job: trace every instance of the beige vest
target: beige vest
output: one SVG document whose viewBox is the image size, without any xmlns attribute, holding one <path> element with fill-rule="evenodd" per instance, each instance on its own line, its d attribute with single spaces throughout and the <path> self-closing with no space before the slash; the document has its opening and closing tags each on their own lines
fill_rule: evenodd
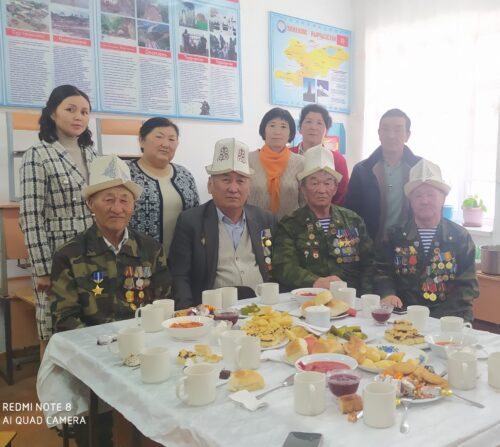
<svg viewBox="0 0 500 447">
<path fill-rule="evenodd" d="M 248 231 L 246 224 L 236 251 L 223 223 L 219 221 L 218 225 L 219 231 L 219 245 L 218 262 L 215 280 L 213 288 L 217 288 L 231 286 L 248 286 L 254 289 L 256 285 L 262 283 L 263 279 L 256 261 Z"/>
</svg>

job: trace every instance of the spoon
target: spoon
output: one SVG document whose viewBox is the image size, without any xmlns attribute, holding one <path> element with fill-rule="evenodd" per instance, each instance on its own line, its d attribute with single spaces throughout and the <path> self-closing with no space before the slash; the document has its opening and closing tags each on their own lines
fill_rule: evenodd
<svg viewBox="0 0 500 447">
<path fill-rule="evenodd" d="M 411 401 L 407 399 L 401 399 L 400 401 L 402 406 L 404 407 L 404 411 L 403 416 L 400 427 L 400 432 L 404 434 L 408 433 L 410 429 L 410 426 L 408 420 L 408 411 L 410 404 L 411 406 Z"/>
<path fill-rule="evenodd" d="M 295 374 L 291 374 L 293 375 L 288 376 L 282 383 L 277 386 L 266 391 L 255 396 L 258 400 L 259 399 L 272 392 L 280 388 L 292 386 L 294 382 L 294 378 Z"/>
<path fill-rule="evenodd" d="M 450 389 L 443 389 L 442 391 L 441 389 L 441 394 L 445 396 L 453 396 L 463 400 L 478 408 L 486 408 L 483 404 L 476 402 L 457 394 Z"/>
</svg>

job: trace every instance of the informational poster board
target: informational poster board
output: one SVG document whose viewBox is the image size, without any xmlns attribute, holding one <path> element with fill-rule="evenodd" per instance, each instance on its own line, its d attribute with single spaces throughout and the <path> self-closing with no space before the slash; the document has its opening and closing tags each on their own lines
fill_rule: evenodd
<svg viewBox="0 0 500 447">
<path fill-rule="evenodd" d="M 321 104 L 329 111 L 346 113 L 350 112 L 350 87 L 351 32 L 330 26 L 276 13 L 270 11 L 269 20 L 270 50 L 270 69 L 271 103 L 280 105 L 300 107 L 313 103 Z"/>
<path fill-rule="evenodd" d="M 240 33 L 239 0 L 201 0 L 196 2 L 175 0 L 0 0 L 1 14 L 2 57 L 0 99 L 2 104 L 10 106 L 43 107 L 54 86 L 72 83 L 90 95 L 94 111 L 130 114 L 159 115 L 208 119 L 242 121 Z"/>
</svg>

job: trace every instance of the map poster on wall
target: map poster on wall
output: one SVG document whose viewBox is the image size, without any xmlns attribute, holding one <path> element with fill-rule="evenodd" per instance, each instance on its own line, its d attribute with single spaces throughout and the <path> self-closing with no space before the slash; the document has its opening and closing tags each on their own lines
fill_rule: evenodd
<svg viewBox="0 0 500 447">
<path fill-rule="evenodd" d="M 230 120 L 242 120 L 240 61 L 239 6 L 237 1 L 211 1 L 210 3 L 194 2 L 181 2 L 177 4 L 175 19 L 177 34 L 177 68 L 179 115 L 188 117 L 219 118 Z"/>
<path fill-rule="evenodd" d="M 286 106 L 301 107 L 313 103 L 322 104 L 327 110 L 335 112 L 349 113 L 350 101 L 350 56 L 351 32 L 330 26 L 276 13 L 270 11 L 269 20 L 270 50 L 270 69 L 271 103 Z"/>
<path fill-rule="evenodd" d="M 4 75 L 6 90 L 6 105 L 14 106 L 38 107 L 44 105 L 53 87 L 63 84 L 73 84 L 88 94 L 92 103 L 96 105 L 96 96 L 95 59 L 93 46 L 94 18 L 93 4 L 91 0 L 1 0 Z"/>
</svg>

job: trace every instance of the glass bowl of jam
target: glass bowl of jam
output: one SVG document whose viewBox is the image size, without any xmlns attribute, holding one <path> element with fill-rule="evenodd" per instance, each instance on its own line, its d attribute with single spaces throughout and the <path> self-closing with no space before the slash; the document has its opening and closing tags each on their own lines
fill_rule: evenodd
<svg viewBox="0 0 500 447">
<path fill-rule="evenodd" d="M 214 310 L 214 320 L 217 321 L 226 321 L 231 322 L 233 326 L 236 325 L 239 317 L 239 309 L 229 308 L 227 309 L 218 309 Z"/>
<path fill-rule="evenodd" d="M 338 370 L 333 370 L 327 373 L 327 383 L 330 390 L 334 395 L 338 397 L 342 396 L 356 393 L 361 379 L 361 375 L 358 371 L 350 369 L 336 369 Z"/>
<path fill-rule="evenodd" d="M 388 304 L 381 304 L 374 306 L 372 306 L 371 310 L 371 314 L 377 325 L 385 325 L 391 316 L 393 310 L 393 306 Z"/>
</svg>

